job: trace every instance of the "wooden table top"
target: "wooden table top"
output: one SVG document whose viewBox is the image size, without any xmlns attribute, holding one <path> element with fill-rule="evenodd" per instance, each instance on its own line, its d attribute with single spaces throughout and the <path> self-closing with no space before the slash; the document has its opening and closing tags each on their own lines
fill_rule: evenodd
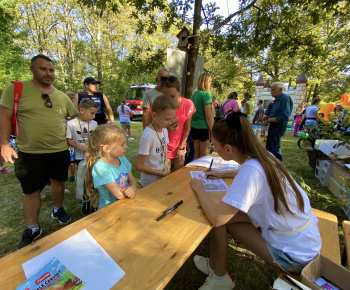
<svg viewBox="0 0 350 290">
<path fill-rule="evenodd" d="M 88 216 L 68 225 L 60 230 L 0 259 L 0 289 L 11 289 L 23 283 L 26 279 L 22 268 L 22 264 L 69 238 L 85 228 L 91 235 L 121 268 L 126 272 L 125 276 L 111 289 L 163 289 L 170 280 L 211 230 L 211 225 L 201 208 L 198 199 L 192 189 L 189 182 L 191 178 L 190 171 L 203 170 L 199 167 L 185 167 L 173 173 L 142 189 L 138 190 L 134 199 L 126 199 L 120 200 Z M 172 206 L 182 199 L 184 203 L 160 221 L 156 221 L 163 211 Z M 226 192 L 209 192 L 210 196 L 218 204 Z M 230 186 L 231 178 L 224 181 Z"/>
</svg>

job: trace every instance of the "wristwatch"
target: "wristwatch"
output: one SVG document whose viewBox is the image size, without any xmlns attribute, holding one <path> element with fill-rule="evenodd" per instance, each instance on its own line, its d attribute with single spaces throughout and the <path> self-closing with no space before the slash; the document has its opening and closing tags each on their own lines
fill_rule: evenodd
<svg viewBox="0 0 350 290">
<path fill-rule="evenodd" d="M 179 150 L 184 150 L 186 148 L 184 147 L 178 147 Z"/>
</svg>

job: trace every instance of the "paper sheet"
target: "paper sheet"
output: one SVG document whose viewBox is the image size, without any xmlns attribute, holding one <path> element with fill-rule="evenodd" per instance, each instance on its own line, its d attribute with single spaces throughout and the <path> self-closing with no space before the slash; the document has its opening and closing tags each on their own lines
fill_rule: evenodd
<svg viewBox="0 0 350 290">
<path fill-rule="evenodd" d="M 223 160 L 221 157 L 205 156 L 194 160 L 186 165 L 186 167 L 191 166 L 199 166 L 209 168 L 212 159 L 214 159 L 212 167 L 212 170 L 221 170 L 228 171 L 232 170 L 239 169 L 239 164 L 236 162 L 232 160 L 228 161 Z"/>
<path fill-rule="evenodd" d="M 192 178 L 196 178 L 201 180 L 204 186 L 205 191 L 226 191 L 229 189 L 223 179 L 206 179 L 205 173 L 202 171 L 191 171 L 191 176 Z"/>
<path fill-rule="evenodd" d="M 75 235 L 34 258 L 30 260 L 22 265 L 27 279 L 35 274 L 55 257 L 61 261 L 68 269 L 82 280 L 86 282 L 83 289 L 100 290 L 109 289 L 119 281 L 125 274 L 125 273 L 87 231 L 85 229 Z"/>
</svg>

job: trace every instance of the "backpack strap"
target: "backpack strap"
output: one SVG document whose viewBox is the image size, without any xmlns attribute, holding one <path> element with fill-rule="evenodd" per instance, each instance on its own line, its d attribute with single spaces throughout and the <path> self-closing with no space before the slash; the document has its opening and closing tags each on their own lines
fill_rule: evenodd
<svg viewBox="0 0 350 290">
<path fill-rule="evenodd" d="M 14 131 L 19 141 L 19 133 L 18 128 L 17 115 L 16 115 L 18 107 L 18 104 L 21 97 L 22 96 L 23 82 L 19 81 L 15 81 L 11 82 L 14 84 L 14 110 L 11 124 L 14 126 Z"/>
</svg>

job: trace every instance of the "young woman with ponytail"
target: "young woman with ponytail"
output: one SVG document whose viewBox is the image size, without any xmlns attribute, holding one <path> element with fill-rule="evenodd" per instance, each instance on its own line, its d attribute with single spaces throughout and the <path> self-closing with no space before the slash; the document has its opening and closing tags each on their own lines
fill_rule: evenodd
<svg viewBox="0 0 350 290">
<path fill-rule="evenodd" d="M 232 172 L 219 172 L 212 171 L 206 173 L 209 178 L 220 178 L 229 177 L 234 178 L 232 185 L 220 203 L 216 205 L 209 197 L 205 191 L 202 182 L 196 178 L 191 181 L 191 186 L 196 193 L 203 209 L 208 218 L 213 225 L 210 242 L 211 246 L 210 258 L 195 256 L 194 263 L 199 270 L 209 275 L 205 283 L 200 289 L 234 289 L 235 283 L 228 274 L 226 267 L 226 262 L 228 241 L 227 237 L 228 233 L 235 239 L 270 265 L 288 272 L 300 273 L 303 267 L 319 254 L 321 247 L 321 240 L 317 224 L 317 218 L 312 212 L 309 199 L 304 190 L 296 183 L 282 163 L 264 148 L 257 139 L 245 114 L 237 112 L 231 114 L 225 119 L 218 122 L 213 126 L 212 139 L 218 153 L 224 160 L 233 160 L 241 164 L 240 169 Z"/>
<path fill-rule="evenodd" d="M 119 120 L 123 130 L 124 130 L 126 137 L 128 137 L 128 141 L 132 141 L 135 139 L 131 137 L 131 123 L 130 118 L 131 110 L 126 104 L 126 100 L 123 99 L 121 102 L 121 105 L 117 108 L 117 112 L 119 116 Z"/>
</svg>

